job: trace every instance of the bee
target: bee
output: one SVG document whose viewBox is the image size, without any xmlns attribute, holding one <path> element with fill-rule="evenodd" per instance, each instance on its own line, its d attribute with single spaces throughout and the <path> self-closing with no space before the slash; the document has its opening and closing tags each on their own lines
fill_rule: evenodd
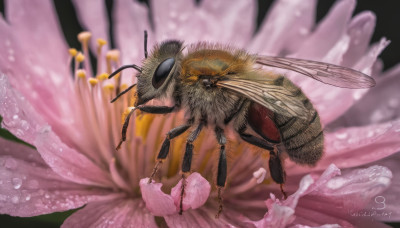
<svg viewBox="0 0 400 228">
<path fill-rule="evenodd" d="M 145 31 L 145 58 L 142 66 L 130 65 L 123 66 L 111 74 L 110 78 L 127 68 L 137 69 L 137 83 L 117 95 L 112 102 L 136 86 L 136 101 L 125 121 L 122 131 L 122 138 L 118 145 L 117 151 L 125 139 L 130 116 L 137 109 L 145 113 L 162 114 L 177 112 L 183 109 L 185 113 L 186 123 L 173 129 L 168 132 L 157 157 L 157 161 L 149 182 L 154 176 L 160 164 L 166 159 L 170 149 L 170 141 L 188 130 L 192 129 L 186 141 L 186 146 L 181 169 L 183 179 L 191 170 L 191 164 L 194 148 L 193 144 L 204 127 L 214 128 L 215 136 L 219 145 L 219 157 L 216 182 L 218 192 L 219 208 L 217 216 L 222 212 L 222 199 L 221 192 L 225 185 L 227 176 L 226 139 L 224 132 L 227 127 L 231 127 L 243 141 L 265 150 L 269 153 L 269 170 L 271 178 L 280 186 L 282 194 L 286 197 L 283 187 L 286 176 L 283 163 L 286 156 L 297 164 L 314 166 L 320 159 L 324 149 L 324 136 L 318 112 L 300 88 L 284 76 L 267 72 L 259 66 L 280 68 L 293 71 L 330 85 L 351 89 L 373 87 L 376 83 L 371 77 L 352 69 L 326 63 L 300 59 L 254 55 L 244 51 L 220 45 L 201 42 L 186 46 L 179 40 L 168 40 L 154 46 L 152 53 L 148 57 L 147 50 L 147 34 Z M 145 105 L 148 101 L 161 98 L 170 98 L 174 105 L 170 106 L 153 106 Z M 184 195 L 184 184 L 181 193 L 180 213 L 182 213 L 182 199 Z"/>
</svg>

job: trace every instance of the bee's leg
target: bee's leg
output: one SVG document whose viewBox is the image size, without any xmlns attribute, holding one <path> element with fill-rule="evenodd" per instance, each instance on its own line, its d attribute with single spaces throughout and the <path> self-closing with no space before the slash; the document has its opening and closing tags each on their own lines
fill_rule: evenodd
<svg viewBox="0 0 400 228">
<path fill-rule="evenodd" d="M 215 132 L 218 143 L 220 146 L 220 152 L 218 166 L 217 180 L 218 198 L 219 208 L 217 213 L 215 217 L 218 218 L 223 209 L 223 205 L 222 202 L 223 200 L 221 195 L 222 191 L 225 186 L 227 175 L 227 168 L 226 153 L 225 149 L 226 139 L 223 129 L 217 126 L 215 129 Z"/>
<path fill-rule="evenodd" d="M 242 139 L 248 143 L 269 151 L 270 152 L 269 165 L 270 174 L 273 180 L 278 184 L 280 184 L 280 188 L 283 195 L 286 200 L 287 196 L 285 191 L 284 191 L 283 187 L 285 180 L 286 175 L 283 167 L 281 159 L 279 155 L 278 148 L 278 144 L 271 142 L 268 141 L 262 138 L 259 138 L 255 136 L 245 133 L 246 127 L 242 127 L 237 130 L 237 131 Z"/>
<path fill-rule="evenodd" d="M 187 124 L 176 127 L 168 132 L 166 137 L 162 145 L 157 157 L 157 162 L 155 166 L 151 175 L 148 183 L 152 183 L 151 182 L 154 176 L 157 172 L 159 168 L 159 167 L 166 158 L 169 152 L 170 144 L 170 140 L 182 134 L 189 128 L 190 128 L 191 124 Z"/>
<path fill-rule="evenodd" d="M 284 183 L 286 178 L 286 174 L 282 165 L 282 162 L 277 150 L 273 150 L 275 151 L 270 151 L 269 166 L 269 168 L 270 174 L 272 178 L 276 183 L 280 184 L 280 189 L 282 194 L 283 194 L 285 200 L 287 197 L 287 195 L 283 188 Z"/>
<path fill-rule="evenodd" d="M 133 113 L 136 109 L 135 107 L 132 107 L 130 112 L 129 113 L 125 118 L 122 130 L 122 131 L 121 135 L 122 133 L 121 139 L 118 144 L 116 148 L 117 152 L 119 150 L 122 144 L 126 139 L 126 135 L 127 129 L 129 125 L 130 118 Z"/>
<path fill-rule="evenodd" d="M 200 123 L 197 128 L 193 131 L 192 131 L 187 140 L 185 153 L 183 158 L 182 167 L 181 172 L 182 170 L 182 185 L 181 190 L 180 209 L 179 214 L 182 214 L 183 210 L 183 200 L 186 183 L 186 176 L 189 175 L 191 168 L 192 159 L 193 151 L 193 143 L 200 133 L 203 127 L 203 123 Z"/>
<path fill-rule="evenodd" d="M 171 106 L 173 107 L 165 106 L 139 106 L 135 107 L 130 107 L 131 109 L 130 113 L 126 116 L 123 126 L 122 131 L 122 136 L 120 141 L 117 147 L 116 148 L 117 152 L 119 150 L 122 144 L 126 139 L 126 134 L 129 123 L 130 118 L 133 113 L 136 109 L 138 109 L 142 111 L 147 113 L 158 114 L 165 114 L 173 112 L 177 110 L 178 109 L 177 106 Z"/>
</svg>

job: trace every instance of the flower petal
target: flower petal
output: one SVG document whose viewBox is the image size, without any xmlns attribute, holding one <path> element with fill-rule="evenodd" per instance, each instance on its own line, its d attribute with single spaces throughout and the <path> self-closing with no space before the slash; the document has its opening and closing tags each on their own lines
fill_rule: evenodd
<svg viewBox="0 0 400 228">
<path fill-rule="evenodd" d="M 96 52 L 97 46 L 96 39 L 101 38 L 106 40 L 110 40 L 108 33 L 109 26 L 107 18 L 108 18 L 104 2 L 95 0 L 84 0 L 86 1 L 72 0 L 75 7 L 79 20 L 85 28 L 92 33 L 91 46 L 92 51 Z"/>
<path fill-rule="evenodd" d="M 380 123 L 386 121 L 394 120 L 400 117 L 400 94 L 398 90 L 400 86 L 400 65 L 397 65 L 377 79 L 377 85 L 369 90 L 367 94 L 358 102 L 353 106 L 341 117 L 333 123 L 333 126 L 361 126 L 363 125 Z"/>
<path fill-rule="evenodd" d="M 347 34 L 350 36 L 351 40 L 350 46 L 349 46 L 348 50 L 343 57 L 342 62 L 344 66 L 350 67 L 356 64 L 356 63 L 365 53 L 367 49 L 375 27 L 376 22 L 376 18 L 373 13 L 368 11 L 369 12 L 363 12 L 355 16 L 352 20 L 347 30 Z"/>
<path fill-rule="evenodd" d="M 88 188 L 87 186 L 75 184 L 70 182 L 53 172 L 41 159 L 39 154 L 33 149 L 26 146 L 9 141 L 0 138 L 0 203 L 0 213 L 15 216 L 33 216 L 78 208 L 91 201 L 100 199 L 116 197 L 116 194 L 111 194 L 106 190 L 102 189 Z"/>
<path fill-rule="evenodd" d="M 163 216 L 175 213 L 177 212 L 174 202 L 173 198 L 169 195 L 161 191 L 162 184 L 153 182 L 148 184 L 149 178 L 145 178 L 140 180 L 140 187 L 143 199 L 146 204 L 146 208 L 155 216 Z"/>
<path fill-rule="evenodd" d="M 383 160 L 378 161 L 373 164 L 375 164 L 387 167 L 392 171 L 393 175 L 393 179 L 392 179 L 390 187 L 380 194 L 374 198 L 371 202 L 366 208 L 370 209 L 371 214 L 374 218 L 378 220 L 387 222 L 392 221 L 390 222 L 395 222 L 400 220 L 400 213 L 398 209 L 400 206 L 400 199 L 398 195 L 400 191 L 400 168 L 399 170 L 400 154 L 398 153 Z"/>
<path fill-rule="evenodd" d="M 230 224 L 224 221 L 223 217 L 216 220 L 212 214 L 211 215 L 209 209 L 199 208 L 200 209 L 184 211 L 182 215 L 176 214 L 169 215 L 164 217 L 169 227 L 183 228 L 188 227 L 200 227 L 204 228 L 221 227 L 229 226 Z"/>
<path fill-rule="evenodd" d="M 34 143 L 42 157 L 53 170 L 61 176 L 76 183 L 98 186 L 109 187 L 114 186 L 109 173 L 107 171 L 100 168 L 85 156 L 61 142 L 59 138 L 52 132 L 47 129 L 43 129 L 41 133 L 39 133 Z"/>
<path fill-rule="evenodd" d="M 145 5 L 141 4 L 136 1 L 118 0 L 114 2 L 114 8 L 113 12 L 114 28 L 115 40 L 119 49 L 123 51 L 122 58 L 122 64 L 133 64 L 131 63 L 139 64 L 144 56 L 144 50 L 143 46 L 144 42 L 143 30 L 147 30 L 148 34 L 148 48 L 150 48 L 154 45 L 156 41 L 155 37 L 150 28 L 151 28 L 148 19 L 148 9 Z M 123 73 L 122 82 L 123 83 L 131 84 L 134 79 L 132 79 L 132 73 L 128 71 L 130 73 Z"/>
<path fill-rule="evenodd" d="M 206 21 L 207 25 L 206 29 L 208 33 L 213 35 L 212 39 L 206 41 L 216 41 L 220 43 L 228 43 L 241 48 L 245 46 L 252 37 L 256 24 L 256 1 L 254 0 L 245 1 L 237 0 L 205 0 L 200 3 L 199 10 L 207 17 Z"/>
<path fill-rule="evenodd" d="M 200 174 L 195 172 L 190 175 L 186 180 L 185 192 L 182 204 L 183 210 L 187 210 L 190 208 L 195 209 L 200 207 L 206 202 L 208 198 L 210 193 L 211 187 L 208 181 L 201 176 Z M 179 208 L 181 198 L 181 194 L 182 180 L 180 180 L 178 184 L 171 190 L 171 194 L 177 207 L 178 210 Z"/>
<path fill-rule="evenodd" d="M 324 170 L 331 162 L 341 168 L 345 168 L 358 166 L 370 163 L 384 158 L 399 151 L 400 149 L 400 141 L 398 140 L 400 136 L 400 120 L 392 122 L 362 127 L 345 128 L 334 132 L 325 134 L 325 153 L 322 159 L 312 169 L 316 171 Z M 286 170 L 288 175 L 305 173 L 310 171 L 310 168 L 305 167 L 301 167 L 293 163 L 288 161 Z"/>
<path fill-rule="evenodd" d="M 263 23 L 259 31 L 253 40 L 249 48 L 252 52 L 269 55 L 277 55 L 283 52 L 292 52 L 299 47 L 308 35 L 310 30 L 314 24 L 314 18 L 316 3 L 314 0 L 305 2 L 300 0 L 294 1 L 286 1 L 282 0 L 280 1 L 276 1 L 270 11 L 267 15 L 267 19 Z"/>
<path fill-rule="evenodd" d="M 40 59 L 40 63 L 48 63 L 50 60 L 52 64 L 42 65 L 61 73 L 60 69 L 64 74 L 68 68 L 66 61 L 68 57 L 67 47 L 58 20 L 52 1 L 48 0 L 34 0 L 30 1 L 22 0 L 10 0 L 5 3 L 6 9 L 6 16 L 12 27 L 12 32 L 21 39 L 20 45 L 29 50 L 36 54 L 34 59 Z M 47 50 L 53 50 L 50 55 L 42 54 Z"/>
<path fill-rule="evenodd" d="M 295 56 L 298 58 L 303 58 L 313 60 L 321 60 L 337 42 L 341 38 L 345 31 L 355 6 L 355 0 L 345 0 L 343 1 L 337 1 L 326 17 L 318 25 L 314 33 L 311 34 L 298 51 Z"/>
<path fill-rule="evenodd" d="M 90 203 L 82 209 L 79 210 L 66 219 L 61 227 L 133 227 L 145 227 L 154 228 L 158 227 L 152 215 L 145 209 L 143 201 L 139 200 L 132 200 L 124 198 L 110 201 L 105 201 Z"/>
</svg>

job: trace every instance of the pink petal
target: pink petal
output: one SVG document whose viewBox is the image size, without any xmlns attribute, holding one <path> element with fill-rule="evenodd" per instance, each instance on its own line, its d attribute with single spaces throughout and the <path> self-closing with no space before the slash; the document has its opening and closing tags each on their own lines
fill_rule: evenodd
<svg viewBox="0 0 400 228">
<path fill-rule="evenodd" d="M 191 42 L 195 40 L 195 37 L 200 40 L 203 35 L 200 34 L 204 32 L 203 28 L 206 28 L 204 20 L 202 21 L 196 16 L 192 16 L 196 14 L 195 9 L 196 9 L 193 1 L 178 0 L 173 2 L 167 1 L 160 1 L 155 4 L 151 4 L 152 11 L 153 15 L 156 32 L 156 40 L 161 41 L 167 39 L 181 39 L 187 42 Z"/>
<path fill-rule="evenodd" d="M 336 2 L 335 4 L 323 21 L 319 23 L 317 28 L 303 44 L 296 54 L 296 57 L 314 60 L 321 60 L 325 55 L 332 48 L 345 32 L 348 23 L 355 6 L 355 0 L 345 0 Z"/>
<path fill-rule="evenodd" d="M 300 198 L 319 188 L 324 185 L 333 177 L 340 174 L 340 170 L 334 165 L 330 165 L 322 175 L 314 182 L 313 178 L 309 175 L 304 176 L 300 182 L 298 190 L 293 194 L 289 196 L 287 200 L 281 201 L 275 198 L 275 197 L 272 193 L 270 198 L 266 202 L 269 211 L 265 214 L 264 218 L 258 221 L 252 221 L 248 220 L 248 222 L 258 227 L 285 227 L 293 222 L 295 218 L 294 213 Z"/>
<path fill-rule="evenodd" d="M 145 208 L 143 201 L 124 198 L 110 201 L 102 201 L 90 203 L 84 208 L 79 210 L 65 220 L 62 227 L 133 227 L 145 227 L 154 228 L 158 227 L 152 215 Z"/>
<path fill-rule="evenodd" d="M 206 202 L 208 198 L 210 193 L 211 187 L 208 181 L 202 177 L 199 173 L 192 173 L 186 180 L 185 192 L 182 205 L 184 210 L 188 210 L 190 208 L 195 209 L 200 207 Z M 171 196 L 173 197 L 175 205 L 179 208 L 181 198 L 181 194 L 182 180 L 171 190 Z"/>
<path fill-rule="evenodd" d="M 224 0 L 205 0 L 200 3 L 200 10 L 207 18 L 206 22 L 207 24 L 206 31 L 212 35 L 214 40 L 220 43 L 228 43 L 237 47 L 244 47 L 246 45 L 253 35 L 256 23 L 256 1 L 252 0 L 248 1 L 232 0 L 234 1 Z M 211 41 L 207 39 L 202 41 Z M 200 13 L 199 16 L 203 16 Z"/>
<path fill-rule="evenodd" d="M 363 127 L 357 127 L 341 129 L 334 132 L 325 134 L 325 153 L 323 157 L 312 170 L 324 170 L 331 162 L 341 168 L 354 167 L 370 163 L 384 158 L 399 151 L 400 149 L 400 143 L 399 139 L 400 135 L 400 120 L 391 122 Z M 290 162 L 287 162 L 287 169 L 288 175 L 309 172 L 311 168 L 301 167 Z"/>
<path fill-rule="evenodd" d="M 388 222 L 395 222 L 400 220 L 400 213 L 398 209 L 400 208 L 400 199 L 398 195 L 400 191 L 400 168 L 399 170 L 400 154 L 398 153 L 383 160 L 378 161 L 373 164 L 375 164 L 384 166 L 388 168 L 392 171 L 393 175 L 392 179 L 391 184 L 388 189 L 387 189 L 375 197 L 373 199 L 370 203 L 366 208 L 374 215 L 373 217 L 377 220 Z"/>
<path fill-rule="evenodd" d="M 135 1 L 122 0 L 114 1 L 114 8 L 113 13 L 115 41 L 119 49 L 122 50 L 122 64 L 140 64 L 142 59 L 144 58 L 144 30 L 147 30 L 148 34 L 148 51 L 150 51 L 156 41 L 156 37 L 152 32 L 148 19 L 148 10 L 146 6 Z M 129 72 L 123 74 L 122 82 L 124 83 L 131 84 L 133 80 L 137 80 L 132 75 L 137 72 L 126 70 Z"/>
<path fill-rule="evenodd" d="M 347 30 L 347 34 L 351 37 L 351 42 L 347 52 L 343 57 L 343 61 L 342 62 L 344 66 L 350 67 L 354 65 L 365 53 L 367 49 L 375 27 L 376 19 L 375 15 L 371 12 L 362 12 L 354 17 L 351 22 Z"/>
<path fill-rule="evenodd" d="M 106 40 L 110 40 L 108 34 L 109 25 L 107 18 L 108 18 L 104 2 L 95 0 L 84 0 L 86 1 L 72 0 L 75 7 L 78 18 L 81 23 L 86 30 L 92 32 L 91 47 L 92 51 L 96 54 L 97 46 L 96 39 L 101 38 Z M 100 73 L 102 72 L 97 72 Z"/>
<path fill-rule="evenodd" d="M 68 66 L 66 65 L 68 56 L 67 47 L 58 20 L 53 4 L 50 0 L 34 0 L 30 1 L 18 0 L 11 0 L 6 2 L 6 16 L 12 27 L 12 32 L 19 38 L 21 38 L 21 44 L 20 45 L 34 52 L 36 60 L 40 59 L 39 62 L 44 63 L 52 62 L 52 64 L 42 65 L 61 73 L 67 72 Z M 50 52 L 45 55 L 46 50 Z"/>
<path fill-rule="evenodd" d="M 314 23 L 314 20 L 316 1 L 285 1 L 281 0 L 275 2 L 272 8 L 267 15 L 267 19 L 263 23 L 259 31 L 250 45 L 250 51 L 257 53 L 271 55 L 277 55 L 284 51 L 292 51 L 298 48 L 308 35 Z"/>
<path fill-rule="evenodd" d="M 140 180 L 140 187 L 143 199 L 146 204 L 146 208 L 155 216 L 163 216 L 175 213 L 177 212 L 174 202 L 173 198 L 169 195 L 161 191 L 162 184 L 153 182 L 148 185 L 149 178 L 145 178 Z"/>
<path fill-rule="evenodd" d="M 389 187 L 392 176 L 391 172 L 387 168 L 380 166 L 372 166 L 365 169 L 359 169 L 346 172 L 343 175 L 332 178 L 325 184 L 314 189 L 302 198 L 296 209 L 296 219 L 293 223 L 302 223 L 306 225 L 319 225 L 327 223 L 333 224 L 336 223 L 342 226 L 348 226 L 355 225 L 363 223 L 363 218 L 355 218 L 352 214 L 364 209 L 373 198 Z M 365 218 L 365 220 L 370 220 L 370 218 Z"/>
<path fill-rule="evenodd" d="M 117 197 L 117 194 L 111 194 L 106 190 L 102 189 L 88 188 L 88 186 L 80 185 L 72 183 L 53 172 L 41 159 L 39 154 L 33 149 L 26 146 L 2 139 L 0 139 L 0 203 L 0 213 L 15 216 L 33 216 L 78 208 L 84 205 L 88 202 L 108 198 Z"/>
<path fill-rule="evenodd" d="M 39 113 L 37 113 L 26 99 L 18 92 L 11 88 L 11 87 L 6 76 L 0 74 L 0 114 L 3 118 L 2 126 L 8 130 L 16 136 L 26 142 L 33 144 L 36 137 L 36 133 L 38 129 L 44 128 L 46 125 Z"/>
<path fill-rule="evenodd" d="M 37 147 L 40 154 L 50 167 L 57 173 L 65 178 L 77 183 L 98 185 L 105 186 L 112 186 L 113 184 L 108 174 L 83 155 L 65 145 L 51 130 L 51 129 L 33 109 L 27 101 L 17 92 L 11 89 L 5 76 L 0 76 L 0 113 L 3 117 L 3 121 L 2 125 L 19 138 Z"/>
<path fill-rule="evenodd" d="M 387 71 L 384 75 L 376 79 L 378 84 L 369 90 L 367 94 L 358 102 L 347 111 L 342 117 L 335 121 L 335 125 L 344 126 L 359 126 L 363 125 L 381 123 L 381 122 L 393 120 L 400 117 L 400 94 L 398 90 L 400 86 L 400 64 Z"/>
<path fill-rule="evenodd" d="M 105 170 L 103 170 L 82 154 L 62 143 L 56 135 L 47 129 L 43 129 L 42 133 L 38 134 L 34 144 L 44 160 L 53 170 L 61 176 L 71 181 L 76 183 L 107 187 L 114 186 L 109 173 Z"/>
<path fill-rule="evenodd" d="M 226 222 L 225 222 L 223 218 L 215 219 L 214 214 L 210 213 L 210 211 L 206 209 L 202 208 L 195 210 L 191 210 L 185 211 L 182 215 L 176 214 L 169 215 L 164 217 L 169 227 L 183 228 L 188 227 L 200 227 L 204 228 L 223 227 L 233 227 L 233 226 Z"/>
</svg>

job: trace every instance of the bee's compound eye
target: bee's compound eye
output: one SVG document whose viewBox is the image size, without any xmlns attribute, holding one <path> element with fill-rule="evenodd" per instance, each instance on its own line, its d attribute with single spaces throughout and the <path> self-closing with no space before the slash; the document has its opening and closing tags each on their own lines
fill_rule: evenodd
<svg viewBox="0 0 400 228">
<path fill-rule="evenodd" d="M 157 68 L 153 76 L 152 83 L 154 88 L 158 88 L 162 85 L 169 74 L 174 65 L 175 61 L 175 59 L 173 58 L 169 58 L 165 60 L 157 67 Z"/>
</svg>

